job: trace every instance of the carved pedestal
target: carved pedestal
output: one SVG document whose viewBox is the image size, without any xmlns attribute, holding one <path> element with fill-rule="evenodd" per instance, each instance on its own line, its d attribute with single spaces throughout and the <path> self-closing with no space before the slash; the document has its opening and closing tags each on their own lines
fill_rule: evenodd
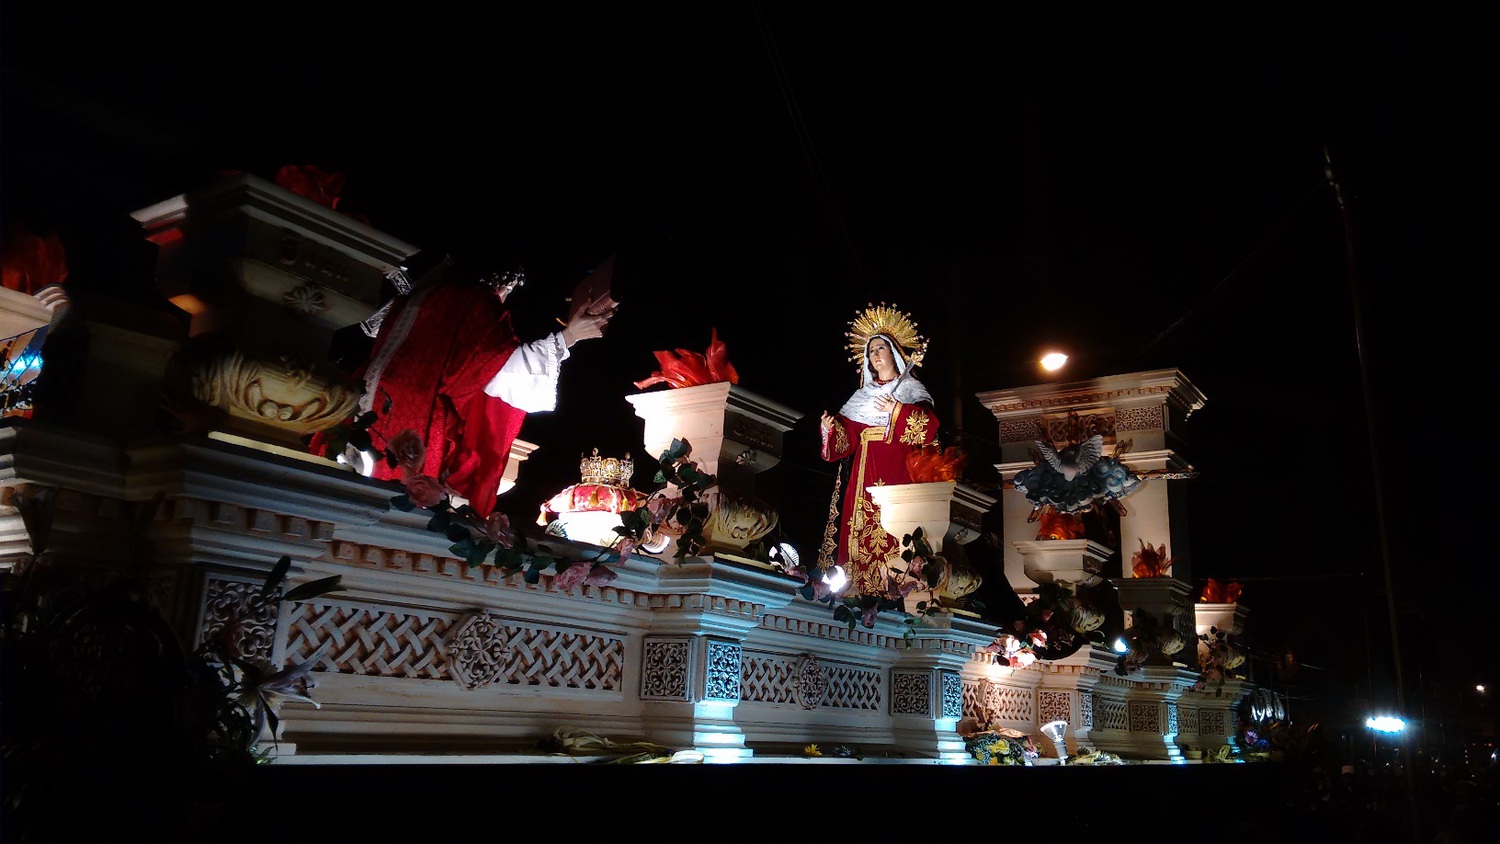
<svg viewBox="0 0 1500 844">
<path fill-rule="evenodd" d="M 1191 643 L 1196 642 L 1196 633 L 1192 627 L 1192 613 L 1189 601 L 1190 584 L 1169 576 L 1152 578 L 1114 578 L 1120 604 L 1124 610 L 1127 629 L 1138 623 L 1143 623 L 1142 613 L 1154 620 L 1157 625 L 1177 631 L 1188 645 L 1170 657 L 1154 652 L 1147 664 L 1162 666 L 1180 663 L 1190 666 L 1196 665 L 1195 656 L 1196 652 Z"/>
<path fill-rule="evenodd" d="M 303 436 L 335 425 L 354 411 L 362 386 L 327 362 L 333 332 L 363 320 L 380 304 L 386 277 L 417 249 L 358 221 L 259 178 L 244 173 L 133 213 L 158 248 L 157 289 L 191 317 L 189 338 L 177 356 L 168 389 L 174 401 L 213 407 L 224 414 L 218 428 L 250 438 L 295 447 Z"/>
<path fill-rule="evenodd" d="M 1090 539 L 1021 541 L 1011 543 L 1022 557 L 1025 576 L 1030 582 L 1012 583 L 1018 591 L 1044 583 L 1061 581 L 1076 584 L 1093 584 L 1099 582 L 1103 565 L 1112 552 L 1108 547 Z"/>
<path fill-rule="evenodd" d="M 784 576 L 756 566 L 706 559 L 659 567 L 659 581 L 684 602 L 643 640 L 640 696 L 648 738 L 665 745 L 690 747 L 704 754 L 705 762 L 737 762 L 749 758 L 754 752 L 746 747 L 744 731 L 735 721 L 735 709 L 741 699 L 744 641 L 749 631 L 758 625 L 766 608 L 779 609 L 791 601 L 790 581 Z"/>
<path fill-rule="evenodd" d="M 773 506 L 755 496 L 754 476 L 778 464 L 783 454 L 783 436 L 799 418 L 801 414 L 726 381 L 703 385 L 627 395 L 638 417 L 645 419 L 644 444 L 650 456 L 658 459 L 676 439 L 689 443 L 691 458 L 701 471 L 716 476 L 719 490 L 704 533 L 708 550 L 740 551 L 775 527 L 778 517 Z M 675 554 L 670 547 L 664 554 Z"/>
<path fill-rule="evenodd" d="M 983 516 L 997 500 L 966 485 L 953 481 L 905 484 L 884 484 L 867 488 L 874 503 L 879 507 L 882 527 L 899 540 L 921 528 L 924 538 L 934 553 L 942 555 L 946 564 L 944 575 L 936 590 L 937 597 L 947 606 L 976 590 L 982 583 L 981 575 L 969 565 L 963 552 L 963 546 L 979 537 Z M 906 547 L 898 544 L 896 556 Z"/>
</svg>

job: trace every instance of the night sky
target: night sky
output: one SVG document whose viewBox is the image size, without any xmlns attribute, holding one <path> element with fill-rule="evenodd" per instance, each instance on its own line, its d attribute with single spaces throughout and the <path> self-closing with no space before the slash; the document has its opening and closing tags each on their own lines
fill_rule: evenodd
<svg viewBox="0 0 1500 844">
<path fill-rule="evenodd" d="M 857 386 L 843 348 L 845 323 L 869 301 L 908 309 L 933 344 L 921 376 L 938 399 L 947 442 L 969 449 L 971 483 L 997 484 L 998 426 L 975 394 L 1045 380 L 1033 361 L 1047 343 L 1074 354 L 1060 380 L 1178 367 L 1208 398 L 1187 426 L 1184 455 L 1202 474 L 1187 483 L 1194 576 L 1241 580 L 1256 648 L 1296 651 L 1306 666 L 1298 681 L 1356 696 L 1391 672 L 1382 557 L 1393 569 L 1408 682 L 1455 687 L 1481 679 L 1467 653 L 1487 647 L 1491 507 L 1480 458 L 1490 433 L 1479 412 L 1495 379 L 1486 334 L 1496 200 L 1495 70 L 1478 21 L 1425 7 L 1375 13 L 1359 3 L 1158 4 L 1156 9 L 1010 2 L 991 12 L 835 12 L 757 3 L 647 10 L 552 3 L 545 12 L 486 7 L 483 14 L 353 6 L 341 17 L 279 2 L 129 6 L 10 2 L 3 7 L 2 223 L 60 235 L 69 251 L 70 284 L 171 311 L 152 288 L 153 251 L 129 213 L 237 170 L 269 178 L 285 163 L 345 173 L 345 205 L 428 256 L 446 253 L 498 270 L 524 267 L 531 282 L 513 299 L 522 333 L 541 337 L 582 272 L 614 253 L 620 313 L 606 338 L 574 347 L 557 412 L 530 416 L 520 436 L 539 445 L 503 507 L 530 523 L 543 499 L 576 480 L 580 452 L 641 455 L 641 423 L 623 397 L 656 369 L 653 349 L 704 350 L 716 328 L 745 388 L 804 413 L 778 469 L 786 531 L 809 548 L 820 530 L 833 470 L 816 459 L 816 420 Z M 1342 215 L 1323 168 L 1326 149 L 1349 209 Z M 651 462 L 640 458 L 634 485 L 651 489 Z"/>
</svg>

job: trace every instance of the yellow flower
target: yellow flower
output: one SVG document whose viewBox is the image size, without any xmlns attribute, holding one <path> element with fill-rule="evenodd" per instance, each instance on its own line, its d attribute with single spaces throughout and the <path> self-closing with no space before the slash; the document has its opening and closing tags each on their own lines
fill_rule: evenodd
<svg viewBox="0 0 1500 844">
<path fill-rule="evenodd" d="M 808 744 L 803 750 L 804 755 L 810 757 L 819 757 L 822 755 L 817 744 Z"/>
</svg>

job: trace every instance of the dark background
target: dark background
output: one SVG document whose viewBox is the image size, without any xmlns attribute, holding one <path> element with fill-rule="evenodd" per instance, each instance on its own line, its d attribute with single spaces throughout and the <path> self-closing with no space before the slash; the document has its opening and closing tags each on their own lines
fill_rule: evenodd
<svg viewBox="0 0 1500 844">
<path fill-rule="evenodd" d="M 546 11 L 449 5 L 320 7 L 286 3 L 153 4 L 3 3 L 2 223 L 59 234 L 68 250 L 70 284 L 171 311 L 152 288 L 153 250 L 129 214 L 236 169 L 269 178 L 285 163 L 345 173 L 344 206 L 431 256 L 446 252 L 497 270 L 525 267 L 531 282 L 512 300 L 528 337 L 548 331 L 575 279 L 613 253 L 620 312 L 606 339 L 574 347 L 557 412 L 530 416 L 520 436 L 540 445 L 502 506 L 528 524 L 544 499 L 576 479 L 579 453 L 636 454 L 636 487 L 651 489 L 652 455 L 640 455 L 641 422 L 623 397 L 657 368 L 652 350 L 704 350 L 715 327 L 745 388 L 804 413 L 768 483 L 781 486 L 783 527 L 803 549 L 814 546 L 833 475 L 816 457 L 816 416 L 839 405 L 857 383 L 843 347 L 845 323 L 868 302 L 890 301 L 911 312 L 933 345 L 921 375 L 939 401 L 945 440 L 971 452 L 967 481 L 993 489 L 999 428 L 975 393 L 1046 381 L 1034 362 L 1047 344 L 1073 353 L 1061 380 L 1178 367 L 1209 399 L 1188 424 L 1183 454 L 1202 474 L 1187 483 L 1193 576 L 1242 582 L 1253 645 L 1270 656 L 1293 649 L 1304 666 L 1287 687 L 1296 695 L 1394 704 L 1384 563 L 1391 568 L 1407 682 L 1430 724 L 1482 678 L 1491 606 L 1486 408 L 1494 378 L 1487 340 L 1496 200 L 1493 49 L 1468 13 L 1414 6 L 1378 12 L 1361 3 L 1156 4 L 1154 8 L 1014 2 L 989 11 L 812 11 L 794 3 L 644 9 L 553 3 Z M 1349 207 L 1343 216 L 1325 172 L 1325 149 Z"/>
</svg>

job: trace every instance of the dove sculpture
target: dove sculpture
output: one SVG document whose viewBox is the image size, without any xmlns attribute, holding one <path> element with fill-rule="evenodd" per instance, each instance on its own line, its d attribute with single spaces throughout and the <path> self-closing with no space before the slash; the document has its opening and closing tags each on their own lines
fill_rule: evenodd
<svg viewBox="0 0 1500 844">
<path fill-rule="evenodd" d="M 1049 444 L 1042 441 L 1034 441 L 1043 457 L 1050 466 L 1061 474 L 1065 480 L 1071 482 L 1079 475 L 1087 472 L 1101 459 L 1103 452 L 1103 437 L 1097 433 L 1078 444 L 1065 447 L 1060 453 Z"/>
</svg>

